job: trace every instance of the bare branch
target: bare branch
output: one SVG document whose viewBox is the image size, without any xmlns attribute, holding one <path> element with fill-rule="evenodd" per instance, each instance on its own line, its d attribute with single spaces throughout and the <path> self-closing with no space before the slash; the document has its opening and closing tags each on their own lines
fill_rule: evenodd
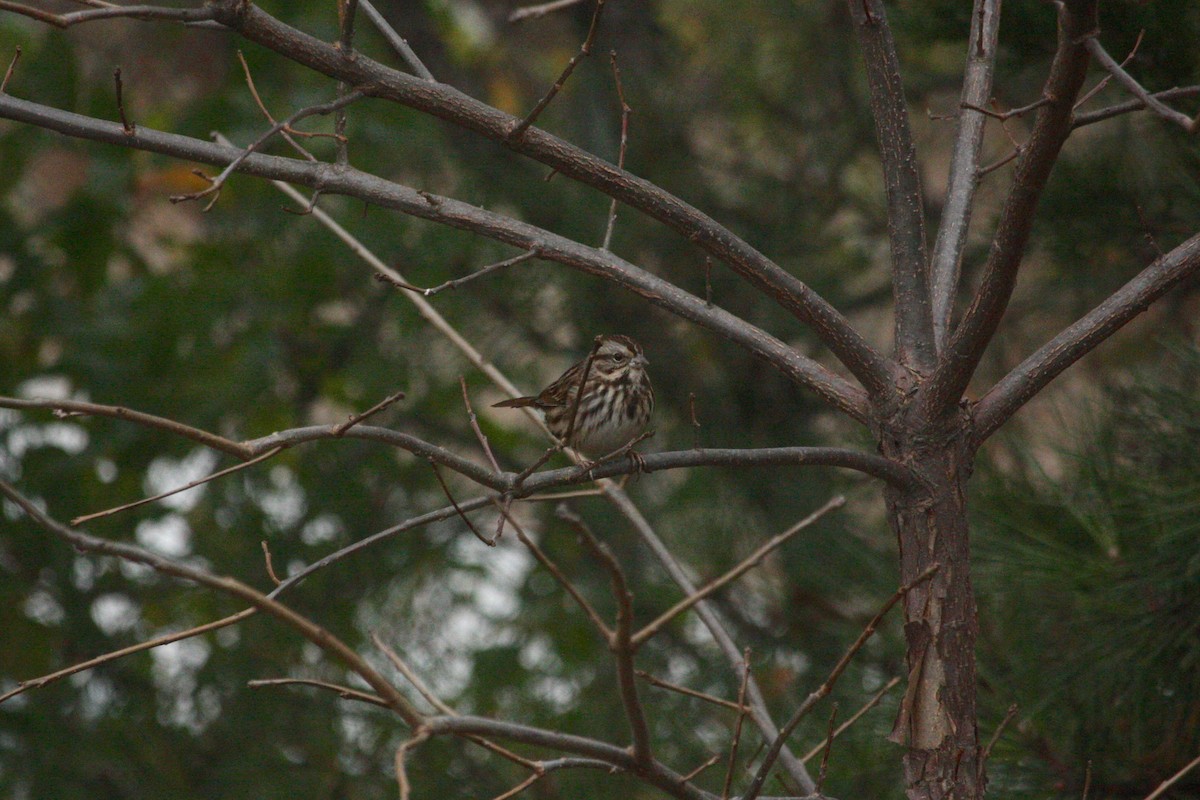
<svg viewBox="0 0 1200 800">
<path fill-rule="evenodd" d="M 586 37 L 579 50 L 569 61 L 557 80 L 527 116 L 512 126 L 508 138 L 513 139 L 520 139 L 563 87 L 580 61 L 590 55 L 592 46 L 606 2 L 606 0 L 596 0 L 596 5 Z"/>
<path fill-rule="evenodd" d="M 837 738 L 856 722 L 862 716 L 880 703 L 885 695 L 900 682 L 900 677 L 893 677 L 865 704 L 832 733 L 832 738 Z M 827 738 L 803 756 L 802 761 L 806 763 L 827 749 L 829 739 Z"/>
<path fill-rule="evenodd" d="M 177 562 L 132 545 L 102 539 L 68 528 L 45 514 L 33 503 L 4 481 L 0 479 L 0 492 L 19 506 L 40 526 L 81 551 L 111 556 L 133 563 L 143 564 L 160 573 L 198 583 L 243 600 L 288 624 L 323 651 L 341 661 L 370 685 L 406 723 L 415 728 L 422 724 L 422 717 L 395 688 L 349 647 L 328 631 L 305 617 L 236 579 L 217 576 L 195 567 Z"/>
<path fill-rule="evenodd" d="M 687 595 L 695 594 L 697 588 L 681 565 L 623 490 L 610 481 L 603 484 L 605 496 L 613 505 L 633 526 L 638 535 L 680 589 Z M 740 679 L 744 673 L 741 652 L 706 600 L 695 605 L 697 614 Z M 751 718 L 762 735 L 769 740 L 777 738 L 779 731 L 772 720 L 760 687 L 751 675 L 747 682 L 747 694 Z M 780 759 L 790 775 L 805 793 L 811 794 L 815 789 L 815 783 L 804 766 L 786 746 L 780 751 Z"/>
<path fill-rule="evenodd" d="M 530 19 L 537 19 L 557 11 L 583 2 L 583 0 L 552 0 L 554 1 L 518 8 L 509 14 L 508 21 L 514 23 Z"/>
<path fill-rule="evenodd" d="M 493 738 L 499 738 L 576 754 L 602 761 L 638 777 L 668 794 L 681 800 L 713 800 L 711 795 L 685 781 L 682 776 L 656 761 L 640 765 L 626 748 L 578 735 L 542 729 L 510 722 L 470 716 L 442 716 L 425 719 L 424 729 L 432 735 L 472 733 Z"/>
<path fill-rule="evenodd" d="M 1200 754 L 1197 757 L 1183 767 L 1171 777 L 1164 781 L 1152 792 L 1144 800 L 1156 800 L 1164 794 L 1168 789 L 1182 778 L 1189 772 L 1200 765 Z"/>
<path fill-rule="evenodd" d="M 1085 316 L 1050 340 L 993 386 L 975 407 L 975 446 L 979 445 L 1058 375 L 1147 309 L 1153 302 L 1200 269 L 1200 234 L 1197 234 L 1158 259 Z"/>
<path fill-rule="evenodd" d="M 744 722 L 747 710 L 745 706 L 745 700 L 747 684 L 751 674 L 750 665 L 750 648 L 746 648 L 743 653 L 743 665 L 742 680 L 740 684 L 737 703 L 738 712 L 731 744 L 728 762 L 721 795 L 721 800 L 728 799 Z"/>
<path fill-rule="evenodd" d="M 1104 48 L 1097 38 L 1093 37 L 1087 40 L 1087 47 L 1092 56 L 1128 91 L 1132 94 L 1147 108 L 1162 118 L 1178 125 L 1190 134 L 1195 133 L 1200 122 L 1200 117 L 1190 117 L 1168 106 L 1148 91 L 1119 64 Z"/>
<path fill-rule="evenodd" d="M 462 521 L 466 524 L 468 528 L 481 542 L 490 547 L 494 547 L 497 542 L 484 536 L 475 526 L 462 510 L 453 496 L 450 489 L 442 475 L 436 461 L 430 457 L 429 463 L 446 497 L 459 514 Z"/>
<path fill-rule="evenodd" d="M 979 289 L 948 344 L 937 369 L 920 399 L 925 418 L 931 418 L 948 412 L 958 403 L 1001 319 L 1011 296 L 1032 226 L 1037 204 L 1061 149 L 1070 133 L 1073 106 L 1087 73 L 1088 61 L 1087 42 L 1097 31 L 1096 0 L 1072 0 L 1060 10 L 1058 47 L 1042 94 L 1051 100 L 1038 110 L 1031 135 L 1016 169 L 1012 186 L 1005 202 Z"/>
<path fill-rule="evenodd" d="M 187 23 L 203 23 L 210 22 L 216 18 L 216 10 L 205 5 L 193 8 L 172 8 L 147 5 L 117 6 L 113 5 L 100 8 L 57 14 L 8 0 L 0 0 L 0 11 L 10 11 L 61 28 L 67 28 L 77 24 L 105 19 L 128 18 L 143 20 L 173 21 Z"/>
<path fill-rule="evenodd" d="M 153 415 L 119 406 L 112 406 L 72 400 L 42 399 L 24 399 L 0 397 L 0 407 L 21 410 L 37 409 L 54 411 L 63 415 L 80 415 L 101 416 L 130 421 L 141 425 L 175 434 L 244 460 L 252 459 L 259 454 L 251 447 L 170 419 Z"/>
<path fill-rule="evenodd" d="M 4 94 L 8 84 L 14 72 L 16 65 L 22 54 L 22 49 L 19 45 L 15 47 L 15 51 L 13 56 L 2 80 L 0 80 L 0 94 Z"/>
<path fill-rule="evenodd" d="M 400 55 L 416 75 L 427 81 L 436 82 L 434 77 L 407 43 L 387 22 L 383 15 L 377 11 L 369 0 L 359 0 L 359 4 L 363 9 L 372 23 L 388 42 L 391 47 Z"/>
<path fill-rule="evenodd" d="M 613 632 L 590 603 L 566 576 L 561 570 L 527 534 L 517 520 L 510 517 L 509 521 L 517 532 L 518 540 L 527 547 L 534 556 L 554 577 L 580 607 L 593 625 L 600 633 L 606 643 L 612 640 Z"/>
<path fill-rule="evenodd" d="M 607 545 L 598 540 L 584 521 L 565 504 L 560 504 L 555 513 L 573 528 L 600 562 L 610 578 L 612 592 L 617 603 L 616 624 L 607 642 L 617 664 L 617 674 L 622 702 L 632 732 L 634 760 L 643 766 L 651 761 L 650 736 L 644 710 L 637 691 L 634 666 L 635 646 L 631 643 L 632 621 L 632 596 L 628 589 L 624 573 L 617 560 Z"/>
<path fill-rule="evenodd" d="M 185 485 L 171 489 L 154 496 L 145 498 L 113 508 L 80 516 L 71 520 L 70 525 L 76 526 L 92 520 L 105 517 L 160 500 L 188 490 L 249 467 L 273 457 L 284 449 L 280 447 L 275 447 L 250 460 L 219 471 L 192 481 Z"/>
<path fill-rule="evenodd" d="M 1004 717 L 997 727 L 981 752 L 977 764 L 977 780 L 982 781 L 987 760 L 989 757 L 994 746 L 999 739 L 1009 722 L 1014 718 L 1018 711 L 1018 705 L 1014 703 L 1009 706 Z"/>
<path fill-rule="evenodd" d="M 740 713 L 744 707 L 742 703 L 736 703 L 663 680 L 642 670 L 636 670 L 636 674 L 654 686 L 702 700 Z"/>
<path fill-rule="evenodd" d="M 114 71 L 114 78 L 116 98 L 118 110 L 122 125 L 123 131 L 128 135 L 133 135 L 136 131 L 136 127 L 127 120 L 123 99 L 123 92 L 121 76 L 121 70 L 118 66 Z"/>
<path fill-rule="evenodd" d="M 250 608 L 220 619 L 184 630 L 164 635 L 90 659 L 39 677 L 23 681 L 7 692 L 0 695 L 0 704 L 13 697 L 33 689 L 37 689 L 68 676 L 117 660 L 126 656 L 230 626 L 256 613 L 258 609 Z"/>
<path fill-rule="evenodd" d="M 520 137 L 510 136 L 516 119 L 443 84 L 434 84 L 386 67 L 361 55 L 352 61 L 340 58 L 335 48 L 275 19 L 256 6 L 245 7 L 239 0 L 216 0 L 220 20 L 238 30 L 242 35 L 312 69 L 360 88 L 369 96 L 388 99 L 438 117 L 490 139 L 504 144 L 663 222 L 730 266 L 740 275 L 813 328 L 820 338 L 871 392 L 891 393 L 894 364 L 873 349 L 839 312 L 807 286 L 707 216 L 648 181 L 632 175 L 545 132 L 531 127 Z"/>
<path fill-rule="evenodd" d="M 392 394 L 365 411 L 351 416 L 347 421 L 335 427 L 332 432 L 334 436 L 344 436 L 347 431 L 351 428 L 400 400 L 405 398 L 405 394 L 402 390 Z"/>
<path fill-rule="evenodd" d="M 772 537 L 741 562 L 721 576 L 685 598 L 636 633 L 632 638 L 633 647 L 638 648 L 655 635 L 668 623 L 677 616 L 738 578 L 760 563 L 770 553 L 801 531 L 809 527 L 831 511 L 845 505 L 845 497 L 837 496 L 828 501 L 825 505 L 776 536 Z"/>
<path fill-rule="evenodd" d="M 895 45 L 881 0 L 848 0 L 848 7 L 865 62 L 873 118 L 879 143 L 888 208 L 888 227 L 891 250 L 895 319 L 896 352 L 901 363 L 924 373 L 933 368 L 935 356 L 929 285 L 929 264 L 926 240 L 923 198 L 917 160 Z"/>
<path fill-rule="evenodd" d="M 817 790 L 815 794 L 819 797 L 823 795 L 823 788 L 827 773 L 828 762 L 834 739 L 834 730 L 839 704 L 835 702 L 833 702 L 828 725 L 828 732 L 818 772 L 817 786 Z"/>
<path fill-rule="evenodd" d="M 961 269 L 961 263 L 974 205 L 975 192 L 980 175 L 978 171 L 986 119 L 982 113 L 965 113 L 973 107 L 983 107 L 991 94 L 1001 10 L 1000 0 L 975 0 L 970 29 L 960 105 L 965 111 L 958 116 L 958 129 L 951 157 L 946 198 L 931 260 L 932 312 L 935 345 L 938 352 L 942 350 L 948 337 Z"/>
<path fill-rule="evenodd" d="M 621 108 L 621 118 L 619 151 L 617 165 L 619 169 L 624 169 L 628 138 L 629 121 L 632 110 L 626 101 L 615 51 L 610 51 L 610 61 L 617 93 Z M 617 209 L 617 201 L 614 197 L 610 204 L 606 229 L 601 249 L 610 250 L 615 225 Z M 705 303 L 711 307 L 711 292 Z"/>
<path fill-rule="evenodd" d="M 1079 114 L 1074 117 L 1073 127 L 1077 128 L 1107 120 L 1128 113 L 1142 110 L 1147 107 L 1141 100 L 1137 99 L 1085 114 Z M 1154 93 L 1153 97 L 1161 101 L 1166 101 L 1191 97 L 1200 95 L 1200 85 L 1185 86 Z"/>
<path fill-rule="evenodd" d="M 258 688 L 291 685 L 303 685 L 312 686 L 334 692 L 341 698 L 363 702 L 385 708 L 390 708 L 389 704 L 382 697 L 340 685 L 314 679 L 296 678 L 277 678 L 275 679 L 257 679 L 248 681 L 246 685 L 250 688 Z"/>
<path fill-rule="evenodd" d="M 1106 75 L 1090 90 L 1083 94 L 1073 107 L 1077 110 L 1085 104 L 1092 98 L 1106 87 L 1114 75 L 1111 72 Z M 1139 33 L 1130 51 L 1120 65 L 1124 69 L 1135 56 L 1144 38 L 1146 32 L 1144 27 Z"/>
<path fill-rule="evenodd" d="M 240 164 L 239 170 L 256 176 L 285 180 L 329 193 L 344 194 L 530 250 L 538 247 L 543 258 L 611 280 L 675 314 L 713 330 L 763 358 L 799 384 L 809 386 L 828 402 L 861 421 L 867 421 L 866 396 L 860 389 L 783 342 L 718 307 L 706 308 L 704 302 L 670 283 L 609 253 L 453 199 L 433 197 L 433 202 L 415 190 L 348 168 L 254 153 Z M 180 158 L 225 166 L 243 151 L 182 136 L 150 130 L 143 125 L 134 136 L 125 137 L 119 126 L 0 94 L 0 117 L 30 123 L 69 135 L 146 150 Z M 379 271 L 401 281 L 399 274 L 385 266 Z"/>
<path fill-rule="evenodd" d="M 169 198 L 174 203 L 200 199 L 211 194 L 213 198 L 203 210 L 208 211 L 216 201 L 225 182 L 258 148 L 276 134 L 291 129 L 295 123 L 310 116 L 327 114 L 338 110 L 364 97 L 361 92 L 355 91 L 345 94 L 331 102 L 307 107 L 298 111 L 286 119 L 273 125 L 249 145 L 236 157 L 230 162 L 216 178 L 212 179 L 209 186 L 201 191 L 180 195 L 175 195 Z M 126 131 L 126 136 L 133 136 L 135 132 Z"/>
<path fill-rule="evenodd" d="M 403 288 L 418 291 L 428 297 L 449 289 L 456 289 L 465 284 L 508 267 L 516 265 L 539 256 L 538 251 L 534 249 L 514 257 L 484 267 L 465 276 L 447 281 L 434 287 L 423 289 L 403 284 L 396 284 Z"/>
<path fill-rule="evenodd" d="M 885 603 L 839 660 L 821 686 L 809 695 L 783 727 L 769 748 L 749 788 L 740 800 L 754 800 L 760 793 L 767 776 L 786 740 L 799 723 L 821 699 L 828 695 L 851 660 L 871 637 L 888 611 L 915 587 L 933 577 L 941 566 L 935 562 L 913 580 L 898 589 Z"/>
</svg>

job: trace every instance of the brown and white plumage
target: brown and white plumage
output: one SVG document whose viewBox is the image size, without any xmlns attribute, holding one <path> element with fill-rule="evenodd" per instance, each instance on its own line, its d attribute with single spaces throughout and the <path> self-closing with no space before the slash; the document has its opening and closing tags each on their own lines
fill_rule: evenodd
<svg viewBox="0 0 1200 800">
<path fill-rule="evenodd" d="M 496 403 L 494 407 L 534 407 L 543 412 L 547 426 L 560 440 L 567 437 L 576 396 L 582 375 L 587 370 L 587 383 L 575 417 L 574 428 L 567 443 L 590 457 L 605 455 L 625 445 L 644 430 L 649 421 L 654 401 L 653 391 L 645 368 L 648 363 L 639 344 L 627 336 L 607 335 L 598 338 L 589 366 L 586 358 L 572 366 L 538 395 L 516 398 Z"/>
</svg>

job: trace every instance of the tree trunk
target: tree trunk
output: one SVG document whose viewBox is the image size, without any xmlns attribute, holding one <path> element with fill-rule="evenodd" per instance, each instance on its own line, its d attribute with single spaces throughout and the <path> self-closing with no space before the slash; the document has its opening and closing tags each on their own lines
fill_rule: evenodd
<svg viewBox="0 0 1200 800">
<path fill-rule="evenodd" d="M 906 791 L 909 800 L 972 800 L 983 797 L 985 780 L 980 766 L 976 710 L 975 654 L 978 624 L 970 571 L 969 534 L 964 493 L 974 457 L 968 445 L 971 420 L 965 412 L 932 423 L 902 413 L 896 424 L 883 427 L 881 438 L 883 453 L 913 466 L 927 483 L 922 491 L 889 490 L 887 497 L 889 521 L 899 541 L 901 584 L 911 582 L 934 563 L 940 566 L 934 577 L 911 590 L 904 599 L 908 685 L 891 739 L 908 747 L 904 760 Z"/>
</svg>

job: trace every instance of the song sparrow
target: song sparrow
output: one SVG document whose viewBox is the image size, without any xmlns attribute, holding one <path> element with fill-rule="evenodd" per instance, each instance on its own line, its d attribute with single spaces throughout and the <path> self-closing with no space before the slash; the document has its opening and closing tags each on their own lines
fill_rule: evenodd
<svg viewBox="0 0 1200 800">
<path fill-rule="evenodd" d="M 587 374 L 586 384 L 567 443 L 590 457 L 600 457 L 620 448 L 642 432 L 648 423 L 654 402 L 654 395 L 645 367 L 648 363 L 639 344 L 630 338 L 622 335 L 598 336 L 590 356 L 572 366 L 537 396 L 520 397 L 496 403 L 494 407 L 534 407 L 542 411 L 548 428 L 560 441 L 568 437 L 576 394 L 585 370 Z"/>
</svg>

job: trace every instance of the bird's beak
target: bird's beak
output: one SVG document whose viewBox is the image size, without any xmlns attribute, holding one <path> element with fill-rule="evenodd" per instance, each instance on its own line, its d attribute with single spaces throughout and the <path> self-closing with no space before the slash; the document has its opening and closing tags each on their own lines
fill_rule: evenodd
<svg viewBox="0 0 1200 800">
<path fill-rule="evenodd" d="M 631 363 L 637 366 L 645 368 L 650 363 L 647 358 L 643 355 L 636 355 L 631 361 Z"/>
</svg>

